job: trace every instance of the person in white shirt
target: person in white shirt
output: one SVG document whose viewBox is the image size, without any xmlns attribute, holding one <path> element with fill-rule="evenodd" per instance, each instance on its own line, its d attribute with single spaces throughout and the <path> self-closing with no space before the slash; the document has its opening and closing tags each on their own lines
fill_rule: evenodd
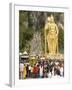
<svg viewBox="0 0 72 90">
<path fill-rule="evenodd" d="M 54 76 L 54 66 L 52 69 L 52 76 Z"/>
<path fill-rule="evenodd" d="M 43 73 L 43 67 L 44 66 L 40 65 L 39 70 L 39 74 L 42 79 Z"/>
<path fill-rule="evenodd" d="M 62 67 L 60 67 L 60 76 L 64 77 L 63 76 L 64 72 L 64 68 Z"/>
<path fill-rule="evenodd" d="M 48 77 L 49 78 L 53 77 L 52 76 L 52 74 L 49 70 Z"/>
<path fill-rule="evenodd" d="M 31 76 L 31 68 L 30 64 L 28 68 L 29 72 L 29 79 Z"/>
<path fill-rule="evenodd" d="M 23 77 L 24 65 L 23 63 L 20 63 L 20 67 L 19 65 L 20 71 L 20 78 L 23 79 Z"/>
</svg>

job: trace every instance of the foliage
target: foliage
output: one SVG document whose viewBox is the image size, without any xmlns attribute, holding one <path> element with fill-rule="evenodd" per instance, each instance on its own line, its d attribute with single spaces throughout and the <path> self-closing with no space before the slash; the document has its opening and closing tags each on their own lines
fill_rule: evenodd
<svg viewBox="0 0 72 90">
<path fill-rule="evenodd" d="M 59 52 L 63 53 L 64 51 L 64 29 L 63 31 L 60 27 L 59 33 L 58 40 Z"/>
<path fill-rule="evenodd" d="M 28 12 L 20 11 L 19 18 L 19 47 L 21 52 L 23 52 L 25 50 L 29 52 L 30 50 L 30 46 L 29 42 L 33 37 L 33 29 L 31 27 L 27 28 L 26 23 L 28 23 L 27 20 L 28 16 L 27 18 Z M 25 21 L 25 25 L 24 23 Z"/>
</svg>

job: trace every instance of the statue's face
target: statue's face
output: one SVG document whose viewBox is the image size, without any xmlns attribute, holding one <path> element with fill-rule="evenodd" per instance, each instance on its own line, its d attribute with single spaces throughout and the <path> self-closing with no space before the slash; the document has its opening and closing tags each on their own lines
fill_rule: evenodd
<svg viewBox="0 0 72 90">
<path fill-rule="evenodd" d="M 51 22 L 53 23 L 54 22 L 54 18 L 52 16 L 51 18 Z"/>
</svg>

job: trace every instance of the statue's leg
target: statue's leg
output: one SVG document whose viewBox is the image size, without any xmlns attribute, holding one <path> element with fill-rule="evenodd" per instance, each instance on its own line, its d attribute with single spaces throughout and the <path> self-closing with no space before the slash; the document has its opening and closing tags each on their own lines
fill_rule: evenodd
<svg viewBox="0 0 72 90">
<path fill-rule="evenodd" d="M 53 41 L 52 43 L 52 38 L 49 38 L 48 41 L 48 49 L 50 54 L 52 54 L 52 47 Z"/>
<path fill-rule="evenodd" d="M 57 54 L 59 52 L 58 47 L 58 38 L 57 36 L 56 41 L 57 45 L 56 48 Z"/>
<path fill-rule="evenodd" d="M 53 47 L 53 40 L 54 39 L 50 38 L 50 52 L 52 55 Z"/>
<path fill-rule="evenodd" d="M 50 37 L 47 37 L 48 47 L 49 54 L 51 51 L 51 47 L 50 44 L 51 46 L 51 41 Z"/>
<path fill-rule="evenodd" d="M 53 48 L 52 49 L 54 50 L 52 50 L 55 55 L 56 51 L 57 44 L 57 40 L 56 36 L 53 40 Z"/>
</svg>

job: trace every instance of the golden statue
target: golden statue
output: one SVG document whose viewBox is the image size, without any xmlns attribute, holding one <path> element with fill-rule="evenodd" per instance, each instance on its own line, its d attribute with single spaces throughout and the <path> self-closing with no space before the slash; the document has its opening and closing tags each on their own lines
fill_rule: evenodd
<svg viewBox="0 0 72 90">
<path fill-rule="evenodd" d="M 45 30 L 45 54 L 47 54 L 47 46 L 48 48 L 49 54 L 55 55 L 54 54 L 58 53 L 58 28 L 54 21 L 54 18 L 52 14 L 49 18 L 48 16 L 47 22 L 46 22 L 44 30 Z M 46 43 L 47 43 L 47 44 L 46 45 Z"/>
</svg>

